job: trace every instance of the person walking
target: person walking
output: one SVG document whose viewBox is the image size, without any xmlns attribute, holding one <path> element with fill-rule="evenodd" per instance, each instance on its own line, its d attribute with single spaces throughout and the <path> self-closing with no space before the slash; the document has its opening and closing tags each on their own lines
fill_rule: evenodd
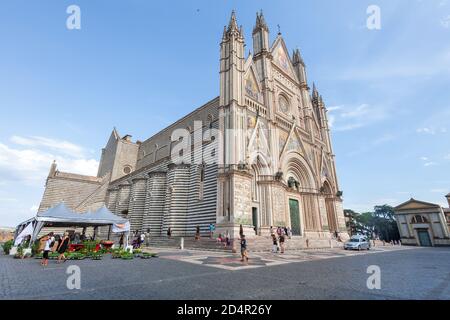
<svg viewBox="0 0 450 320">
<path fill-rule="evenodd" d="M 167 236 L 170 240 L 172 232 L 171 230 L 171 227 L 168 227 L 167 232 Z"/>
<path fill-rule="evenodd" d="M 213 238 L 214 230 L 215 229 L 213 224 L 211 224 L 213 223 L 209 224 L 210 238 L 211 239 Z"/>
<path fill-rule="evenodd" d="M 197 226 L 196 228 L 195 241 L 198 241 L 200 238 L 200 226 Z"/>
<path fill-rule="evenodd" d="M 146 247 L 149 247 L 150 235 L 150 228 L 148 228 L 145 234 L 145 243 Z"/>
<path fill-rule="evenodd" d="M 67 232 L 66 232 L 60 242 L 57 249 L 58 254 L 59 254 L 57 263 L 61 263 L 62 258 L 64 263 L 66 260 L 65 253 L 68 248 L 69 242 L 70 240 Z"/>
<path fill-rule="evenodd" d="M 280 246 L 281 255 L 282 254 L 284 254 L 285 250 L 285 235 L 283 234 L 281 234 L 279 238 Z"/>
<path fill-rule="evenodd" d="M 43 257 L 41 264 L 43 266 L 48 266 L 49 253 L 51 250 L 52 241 L 52 237 L 51 234 L 50 234 L 45 237 L 45 243 Z"/>
<path fill-rule="evenodd" d="M 272 251 L 273 253 L 277 253 L 278 249 L 278 246 L 277 239 L 274 233 L 271 234 L 272 240 Z"/>
<path fill-rule="evenodd" d="M 230 246 L 231 242 L 230 239 L 230 235 L 228 230 L 226 230 L 225 237 L 225 247 L 226 247 Z"/>
<path fill-rule="evenodd" d="M 247 244 L 247 240 L 245 239 L 245 235 L 243 234 L 240 239 L 241 253 L 241 261 L 244 262 L 244 260 L 248 262 L 249 258 L 248 259 Z"/>
<path fill-rule="evenodd" d="M 139 247 L 144 244 L 145 240 L 146 237 L 144 233 L 141 233 L 140 236 L 140 240 Z"/>
</svg>

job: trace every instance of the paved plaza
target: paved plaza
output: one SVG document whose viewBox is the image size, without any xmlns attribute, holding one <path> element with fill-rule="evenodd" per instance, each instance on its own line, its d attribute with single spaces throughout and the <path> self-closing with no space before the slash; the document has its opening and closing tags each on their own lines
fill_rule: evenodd
<svg viewBox="0 0 450 320">
<path fill-rule="evenodd" d="M 39 260 L 32 259 L 18 260 L 0 254 L 0 299 L 217 299 L 221 300 L 240 299 L 258 300 L 263 299 L 450 299 L 450 248 L 379 247 L 370 251 L 352 252 L 336 249 L 300 251 L 290 251 L 283 255 L 268 253 L 252 253 L 248 263 L 242 263 L 239 256 L 228 253 L 167 249 L 154 250 L 159 252 L 159 257 L 146 260 L 137 258 L 131 261 L 112 259 L 107 255 L 100 261 L 87 260 L 66 262 L 60 265 L 51 260 L 47 268 L 40 267 Z M 78 265 L 81 271 L 81 289 L 68 290 L 66 283 L 69 276 L 66 272 L 69 265 Z M 366 285 L 368 277 L 367 268 L 373 265 L 379 266 L 381 271 L 381 289 L 369 290 Z"/>
</svg>

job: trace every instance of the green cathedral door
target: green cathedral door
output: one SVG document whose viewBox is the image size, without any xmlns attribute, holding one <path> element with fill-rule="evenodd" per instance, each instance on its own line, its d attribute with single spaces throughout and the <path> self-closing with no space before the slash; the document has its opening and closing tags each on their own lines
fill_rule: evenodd
<svg viewBox="0 0 450 320">
<path fill-rule="evenodd" d="M 291 230 L 293 235 L 301 235 L 300 220 L 299 203 L 298 201 L 293 199 L 289 199 L 290 216 L 291 222 Z"/>
<path fill-rule="evenodd" d="M 252 210 L 252 217 L 253 225 L 255 228 L 257 230 L 259 222 L 258 219 L 258 213 L 257 208 L 253 207 Z"/>
<path fill-rule="evenodd" d="M 427 247 L 431 247 L 432 245 L 430 237 L 428 232 L 425 228 L 424 230 L 419 230 L 417 231 L 420 245 L 421 246 Z"/>
</svg>

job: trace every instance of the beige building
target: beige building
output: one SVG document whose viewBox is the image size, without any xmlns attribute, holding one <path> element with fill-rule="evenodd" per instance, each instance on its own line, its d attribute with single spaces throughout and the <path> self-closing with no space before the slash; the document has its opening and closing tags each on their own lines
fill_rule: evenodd
<svg viewBox="0 0 450 320">
<path fill-rule="evenodd" d="M 132 230 L 148 230 L 154 236 L 164 236 L 171 227 L 173 237 L 194 234 L 197 227 L 207 233 L 209 224 L 216 224 L 217 233 L 229 232 L 237 238 L 241 224 L 247 237 L 267 237 L 271 226 L 285 226 L 291 228 L 294 236 L 302 239 L 328 241 L 337 232 L 344 239 L 348 237 L 343 210 L 325 103 L 315 86 L 311 90 L 307 81 L 305 64 L 298 49 L 290 55 L 282 35 L 278 33 L 273 42 L 269 42 L 269 30 L 262 13 L 258 13 L 252 34 L 253 51 L 246 55 L 244 35 L 233 11 L 230 21 L 223 31 L 218 62 L 220 72 L 219 95 L 147 140 L 133 142 L 128 134 L 121 137 L 115 128 L 102 152 L 98 177 L 88 177 L 59 172 L 54 164 L 51 169 L 43 199 L 39 211 L 44 210 L 62 201 L 76 211 L 94 210 L 105 203 L 114 213 L 130 218 Z"/>
<path fill-rule="evenodd" d="M 423 246 L 450 246 L 450 193 L 446 195 L 449 206 L 449 208 L 443 208 L 439 205 L 412 199 L 400 205 L 395 208 L 395 214 L 401 238 L 402 244 L 406 245 Z"/>
</svg>

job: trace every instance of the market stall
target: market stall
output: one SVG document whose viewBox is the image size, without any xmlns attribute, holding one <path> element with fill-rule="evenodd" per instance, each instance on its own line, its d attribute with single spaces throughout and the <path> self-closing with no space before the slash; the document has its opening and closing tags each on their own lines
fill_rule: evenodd
<svg viewBox="0 0 450 320">
<path fill-rule="evenodd" d="M 101 226 L 110 226 L 113 233 L 124 233 L 126 236 L 128 246 L 128 234 L 130 229 L 130 225 L 128 220 L 114 214 L 109 210 L 105 206 L 95 211 L 89 211 L 85 213 L 77 213 L 70 210 L 63 202 L 45 211 L 39 213 L 34 217 L 18 225 L 16 229 L 15 243 L 20 244 L 26 236 L 31 236 L 30 244 L 36 240 L 42 228 L 47 227 L 93 227 L 97 228 Z"/>
</svg>

